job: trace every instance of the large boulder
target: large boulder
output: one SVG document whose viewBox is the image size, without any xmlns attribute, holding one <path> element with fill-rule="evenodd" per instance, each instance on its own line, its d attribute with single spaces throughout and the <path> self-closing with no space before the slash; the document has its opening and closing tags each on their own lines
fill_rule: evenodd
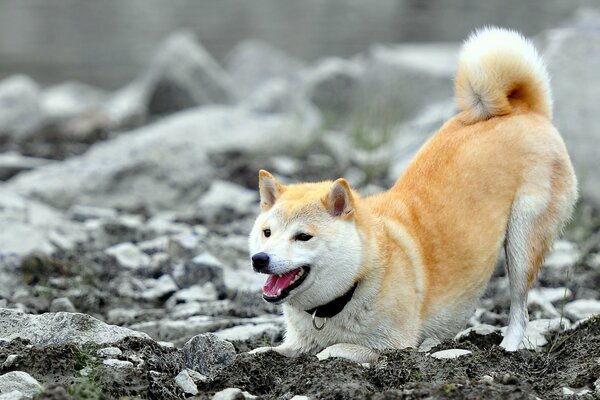
<svg viewBox="0 0 600 400">
<path fill-rule="evenodd" d="M 600 13 L 591 11 L 582 12 L 570 24 L 563 28 L 551 30 L 543 34 L 541 40 L 545 45 L 543 55 L 547 63 L 550 75 L 554 101 L 554 122 L 565 140 L 576 170 L 582 195 L 600 204 L 600 181 L 597 176 L 600 165 L 597 145 L 600 141 L 600 124 L 598 124 L 598 109 L 597 100 L 600 96 Z"/>
<path fill-rule="evenodd" d="M 15 75 L 0 82 L 0 136 L 9 136 L 19 139 L 25 138 L 35 132 L 39 127 L 41 123 L 40 88 L 31 78 L 23 75 Z"/>
<path fill-rule="evenodd" d="M 185 111 L 109 141 L 96 144 L 84 155 L 72 158 L 58 164 L 45 166 L 19 175 L 6 184 L 17 191 L 42 200 L 59 208 L 67 208 L 75 204 L 91 205 L 127 209 L 174 209 L 191 205 L 207 189 L 214 178 L 214 172 L 209 159 L 211 154 L 230 152 L 238 152 L 255 156 L 282 152 L 309 143 L 318 120 L 298 120 L 289 116 L 273 114 L 261 114 L 238 108 L 216 106 Z"/>
<path fill-rule="evenodd" d="M 258 40 L 245 40 L 238 44 L 227 56 L 225 60 L 225 67 L 229 73 L 234 83 L 236 89 L 242 96 L 246 97 L 268 81 L 274 79 L 292 80 L 297 79 L 299 71 L 304 67 L 303 62 L 286 54 L 280 50 Z"/>
<path fill-rule="evenodd" d="M 85 314 L 60 312 L 37 315 L 25 314 L 18 311 L 6 309 L 0 309 L 0 338 L 11 340 L 17 338 L 21 338 L 29 341 L 35 345 L 61 344 L 70 343 L 82 344 L 86 343 L 103 344 L 115 343 L 126 337 L 149 338 L 146 334 L 121 327 L 107 324 L 95 318 Z"/>
</svg>

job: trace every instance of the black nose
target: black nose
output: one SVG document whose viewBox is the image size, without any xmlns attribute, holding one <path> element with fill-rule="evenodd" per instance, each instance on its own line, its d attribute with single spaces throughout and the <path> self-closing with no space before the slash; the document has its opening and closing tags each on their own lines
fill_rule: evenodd
<svg viewBox="0 0 600 400">
<path fill-rule="evenodd" d="M 268 265 L 270 260 L 269 255 L 263 252 L 259 252 L 259 253 L 254 254 L 251 259 L 252 259 L 253 268 L 257 271 L 261 271 L 265 269 Z"/>
</svg>

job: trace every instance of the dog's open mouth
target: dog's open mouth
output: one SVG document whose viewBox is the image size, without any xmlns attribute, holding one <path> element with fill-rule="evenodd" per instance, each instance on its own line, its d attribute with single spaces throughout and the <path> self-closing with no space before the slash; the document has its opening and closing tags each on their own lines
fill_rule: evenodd
<svg viewBox="0 0 600 400">
<path fill-rule="evenodd" d="M 287 297 L 293 289 L 297 288 L 306 278 L 310 270 L 309 266 L 304 266 L 283 274 L 270 274 L 263 288 L 263 298 L 269 302 L 277 302 Z"/>
</svg>

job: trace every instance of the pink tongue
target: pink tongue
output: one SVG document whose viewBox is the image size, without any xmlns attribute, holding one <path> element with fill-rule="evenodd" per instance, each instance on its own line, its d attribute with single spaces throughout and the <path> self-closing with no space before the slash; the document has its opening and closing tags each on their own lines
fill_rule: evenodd
<svg viewBox="0 0 600 400">
<path fill-rule="evenodd" d="M 280 289 L 282 290 L 286 288 L 292 284 L 294 278 L 301 269 L 296 269 L 284 274 L 279 277 L 276 275 L 269 275 L 268 279 L 263 287 L 263 293 L 270 297 L 275 297 Z"/>
</svg>

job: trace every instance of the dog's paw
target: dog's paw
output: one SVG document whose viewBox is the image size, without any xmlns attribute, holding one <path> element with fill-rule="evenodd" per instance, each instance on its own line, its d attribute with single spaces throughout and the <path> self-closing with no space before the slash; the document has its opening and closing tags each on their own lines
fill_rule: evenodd
<svg viewBox="0 0 600 400">
<path fill-rule="evenodd" d="M 315 356 L 320 360 L 337 357 L 338 358 L 342 358 L 359 363 L 370 363 L 375 362 L 378 358 L 378 353 L 375 351 L 359 345 L 342 343 L 329 346 L 320 352 Z"/>
<path fill-rule="evenodd" d="M 247 353 L 249 354 L 255 354 L 264 353 L 270 351 L 275 351 L 273 347 L 268 346 L 266 347 L 260 347 L 252 350 Z"/>
<path fill-rule="evenodd" d="M 318 353 L 316 356 L 319 360 L 324 360 L 329 358 L 334 357 L 334 356 L 329 349 L 330 348 L 326 348 L 326 349 Z"/>
</svg>

